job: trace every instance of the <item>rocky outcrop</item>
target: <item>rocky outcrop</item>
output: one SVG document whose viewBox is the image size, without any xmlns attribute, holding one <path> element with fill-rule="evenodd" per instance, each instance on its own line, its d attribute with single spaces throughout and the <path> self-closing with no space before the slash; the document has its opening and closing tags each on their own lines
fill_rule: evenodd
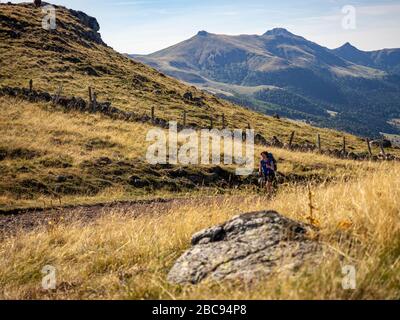
<svg viewBox="0 0 400 320">
<path fill-rule="evenodd" d="M 70 9 L 69 10 L 72 15 L 79 19 L 81 22 L 83 24 L 94 31 L 97 32 L 100 30 L 100 26 L 96 18 L 89 16 L 83 12 Z"/>
<path fill-rule="evenodd" d="M 104 45 L 106 45 L 105 44 L 102 39 L 100 34 L 98 31 L 100 30 L 100 26 L 96 18 L 92 17 L 88 15 L 83 12 L 70 9 L 66 9 L 71 13 L 71 15 L 77 18 L 83 26 L 87 27 L 89 29 L 84 31 L 79 29 L 78 27 L 76 31 L 84 38 L 99 44 Z"/>
<path fill-rule="evenodd" d="M 37 28 L 37 23 L 33 22 L 37 19 L 30 19 L 27 17 L 22 18 L 25 12 L 18 18 L 11 17 L 5 14 L 1 14 L 0 34 L 5 34 L 14 39 L 20 38 L 25 40 L 25 45 L 32 48 L 50 50 L 56 52 L 69 52 L 69 47 L 65 39 L 66 32 L 68 32 L 68 42 L 75 41 L 86 47 L 90 47 L 96 44 L 106 46 L 101 37 L 99 32 L 100 26 L 97 19 L 88 15 L 83 12 L 56 5 L 41 1 L 35 1 L 28 3 L 13 4 L 10 2 L 2 4 L 0 0 L 0 5 L 11 6 L 15 7 L 15 10 L 22 9 L 27 9 L 38 8 L 33 12 L 28 13 L 35 15 L 40 11 L 40 7 L 44 7 L 50 5 L 56 10 L 57 16 L 56 22 L 57 28 L 50 32 L 55 36 L 47 38 L 48 31 L 44 29 L 38 29 L 34 32 L 35 36 L 40 35 L 49 40 L 39 44 L 32 40 L 32 29 Z M 70 18 L 76 18 L 75 23 L 67 22 L 63 19 L 59 19 L 57 15 L 66 15 Z"/>
<path fill-rule="evenodd" d="M 318 242 L 308 239 L 307 232 L 311 227 L 284 217 L 273 211 L 264 211 L 240 215 L 223 224 L 201 231 L 192 236 L 192 247 L 179 258 L 168 274 L 168 282 L 182 284 L 196 284 L 204 280 L 238 280 L 250 281 L 265 277 L 275 272 L 284 271 L 294 272 L 306 262 L 320 261 L 322 256 L 322 247 Z"/>
</svg>

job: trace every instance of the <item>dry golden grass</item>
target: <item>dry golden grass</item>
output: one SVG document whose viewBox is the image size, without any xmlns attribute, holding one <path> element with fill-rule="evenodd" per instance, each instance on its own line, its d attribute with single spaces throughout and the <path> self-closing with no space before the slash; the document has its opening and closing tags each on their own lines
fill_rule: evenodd
<svg viewBox="0 0 400 320">
<path fill-rule="evenodd" d="M 74 162 L 78 162 L 91 159 L 96 157 L 116 155 L 128 157 L 137 157 L 144 154 L 147 146 L 145 133 L 152 127 L 148 124 L 132 123 L 112 119 L 96 114 L 82 114 L 78 112 L 65 113 L 61 111 L 55 112 L 50 105 L 30 103 L 14 99 L 9 99 L 2 97 L 0 101 L 1 108 L 0 121 L 1 145 L 16 148 L 25 148 L 48 154 L 56 154 L 60 156 L 71 157 Z M 95 139 L 100 139 L 110 143 L 109 148 L 89 150 L 84 145 Z"/>
<path fill-rule="evenodd" d="M 65 112 L 45 103 L 31 103 L 14 98 L 0 97 L 0 150 L 26 150 L 33 153 L 37 156 L 25 158 L 24 156 L 8 157 L 0 161 L 0 207 L 5 209 L 18 207 L 47 206 L 54 204 L 71 204 L 105 202 L 120 200 L 178 196 L 185 196 L 186 192 L 182 194 L 172 193 L 165 190 L 150 190 L 132 189 L 127 183 L 128 175 L 121 180 L 121 176 L 110 175 L 106 172 L 122 169 L 117 161 L 126 161 L 136 163 L 143 163 L 150 142 L 146 142 L 146 134 L 152 127 L 147 124 L 113 120 L 101 115 L 75 112 Z M 374 170 L 378 165 L 374 163 L 335 159 L 330 157 L 313 153 L 292 152 L 282 149 L 270 148 L 279 162 L 279 171 L 285 174 L 294 174 L 312 179 L 316 177 L 321 180 L 342 177 L 342 175 L 353 176 L 357 170 Z M 74 181 L 76 192 L 65 193 L 57 191 L 56 176 L 76 176 Z M 105 167 L 102 172 L 95 174 L 92 169 L 87 170 L 81 166 L 86 162 L 93 163 L 103 156 L 116 162 Z M 34 180 L 47 186 L 52 192 L 37 191 L 33 188 L 22 188 L 27 180 Z M 89 183 L 99 189 L 96 193 L 86 193 L 85 183 Z M 150 166 L 143 165 L 137 173 L 144 178 Z M 259 155 L 264 148 L 256 145 L 255 156 L 256 165 Z M 104 180 L 109 181 L 111 185 L 101 185 Z M 91 148 L 93 142 L 98 143 Z M 202 170 L 201 165 L 197 170 Z M 78 183 L 83 186 L 78 188 Z"/>
<path fill-rule="evenodd" d="M 208 127 L 210 117 L 214 118 L 216 127 L 221 125 L 220 115 L 225 113 L 227 124 L 230 128 L 246 128 L 248 123 L 266 138 L 276 136 L 286 143 L 291 132 L 296 131 L 294 143 L 314 142 L 318 132 L 322 138 L 323 148 L 340 148 L 344 134 L 350 151 L 366 151 L 365 142 L 358 137 L 332 130 L 318 128 L 284 119 L 278 120 L 237 106 L 185 85 L 142 64 L 134 62 L 110 48 L 94 42 L 82 34 L 90 30 L 79 21 L 65 8 L 57 7 L 57 29 L 49 32 L 41 27 L 42 12 L 31 5 L 16 5 L 2 4 L 2 13 L 6 18 L 0 24 L 0 86 L 27 86 L 29 79 L 33 79 L 34 89 L 55 92 L 61 84 L 65 95 L 74 95 L 87 99 L 87 89 L 90 85 L 97 91 L 99 101 L 109 100 L 116 107 L 141 114 L 149 114 L 151 107 L 156 107 L 156 115 L 168 120 L 181 121 L 183 109 L 188 112 L 188 123 Z M 102 116 L 75 112 L 66 113 L 45 103 L 30 103 L 2 96 L 0 100 L 0 149 L 24 150 L 40 153 L 35 158 L 23 159 L 6 159 L 0 162 L 0 207 L 8 209 L 17 207 L 48 206 L 55 202 L 64 204 L 91 203 L 107 200 L 107 194 L 111 195 L 109 200 L 118 200 L 148 197 L 148 192 L 134 189 L 126 184 L 127 176 L 122 184 L 117 176 L 109 177 L 103 172 L 93 175 L 91 170 L 83 170 L 81 165 L 86 161 L 94 162 L 101 157 L 107 157 L 116 162 L 123 160 L 138 162 L 144 158 L 146 147 L 145 134 L 151 127 L 146 124 L 115 121 Z M 328 178 L 352 174 L 352 170 L 361 166 L 353 162 L 337 160 L 312 154 L 292 153 L 282 150 L 272 149 L 280 158 L 280 171 L 313 177 Z M 78 189 L 65 192 L 56 191 L 66 186 L 53 182 L 58 176 L 73 176 L 69 189 Z M 183 98 L 183 94 L 188 91 L 204 100 L 205 106 L 196 106 Z M 159 196 L 170 196 L 169 192 L 157 192 Z M 11 31 L 19 31 L 18 36 L 10 36 Z M 89 75 L 87 70 L 94 70 L 98 75 Z M 88 144 L 94 144 L 94 148 L 87 148 Z M 257 157 L 261 148 L 256 148 Z M 143 176 L 144 168 L 138 173 Z"/>
<path fill-rule="evenodd" d="M 60 224 L 9 238 L 0 243 L 0 294 L 3 299 L 182 299 L 372 299 L 400 299 L 400 293 L 400 201 L 400 166 L 383 164 L 377 171 L 361 174 L 358 180 L 350 182 L 344 181 L 314 188 L 315 219 L 320 223 L 320 240 L 333 250 L 343 255 L 343 261 L 333 255 L 321 262 L 319 266 L 293 276 L 275 275 L 250 286 L 240 283 L 205 283 L 195 286 L 172 286 L 166 282 L 166 274 L 176 259 L 189 245 L 191 235 L 198 230 L 223 221 L 239 213 L 257 210 L 274 209 L 287 216 L 305 222 L 309 213 L 307 189 L 298 187 L 288 187 L 281 190 L 273 201 L 256 196 L 195 200 L 190 204 L 172 206 L 170 210 L 154 216 L 144 216 L 135 219 L 124 216 L 118 212 L 113 212 L 92 224 L 83 226 L 77 222 L 71 225 Z M 58 289 L 52 293 L 41 289 L 41 268 L 46 265 L 53 265 L 57 270 Z M 354 265 L 357 272 L 357 289 L 348 291 L 341 288 L 341 265 Z"/>
<path fill-rule="evenodd" d="M 1 110 L 0 115 L 0 148 L 12 152 L 16 150 L 25 150 L 33 152 L 37 155 L 30 157 L 23 156 L 7 157 L 0 162 L 0 171 L 2 177 L 0 181 L 0 206 L 12 207 L 31 206 L 42 206 L 44 202 L 49 204 L 54 195 L 44 193 L 33 196 L 25 192 L 20 192 L 15 187 L 24 180 L 33 179 L 40 182 L 49 177 L 62 175 L 66 176 L 72 175 L 86 181 L 92 180 L 94 184 L 97 184 L 90 172 L 85 173 L 81 165 L 85 161 L 93 161 L 104 156 L 115 160 L 138 159 L 144 157 L 146 148 L 146 132 L 150 129 L 150 125 L 108 119 L 100 115 L 86 114 L 75 112 L 65 113 L 61 111 L 49 110 L 50 105 L 29 103 L 15 99 L 4 98 L 0 99 Z M 55 198 L 57 202 L 68 203 L 73 203 L 77 196 L 85 198 L 90 196 L 85 194 L 85 187 L 82 191 L 72 194 L 62 194 L 62 199 Z M 124 192 L 122 184 L 115 183 L 107 189 L 122 191 L 121 195 L 127 196 L 128 192 Z M 97 195 L 101 199 L 101 192 Z M 49 181 L 43 183 L 50 185 Z M 104 192 L 107 188 L 101 188 Z"/>
<path fill-rule="evenodd" d="M 0 97 L 0 141 L 1 145 L 30 149 L 45 153 L 71 157 L 76 162 L 92 159 L 94 157 L 118 155 L 122 157 L 135 158 L 140 157 L 144 158 L 147 148 L 150 143 L 146 142 L 146 134 L 153 127 L 149 124 L 135 123 L 118 120 L 113 120 L 98 114 L 91 114 L 72 111 L 66 113 L 53 107 L 49 104 L 41 103 L 31 103 L 16 99 Z M 343 160 L 313 153 L 293 152 L 284 149 L 268 148 L 280 157 L 295 162 L 311 165 L 318 163 L 329 164 L 333 165 L 338 163 L 353 166 L 359 166 L 356 161 Z M 97 150 L 86 150 L 83 145 L 92 139 L 100 139 L 116 146 Z M 265 148 L 256 146 L 256 157 Z"/>
</svg>

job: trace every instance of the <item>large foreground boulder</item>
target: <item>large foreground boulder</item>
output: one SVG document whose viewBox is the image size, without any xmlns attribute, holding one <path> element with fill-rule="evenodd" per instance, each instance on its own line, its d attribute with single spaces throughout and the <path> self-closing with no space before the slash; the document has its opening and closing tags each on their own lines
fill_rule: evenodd
<svg viewBox="0 0 400 320">
<path fill-rule="evenodd" d="M 319 243 L 308 238 L 308 232 L 311 227 L 284 217 L 273 211 L 264 211 L 240 215 L 223 224 L 201 231 L 192 236 L 192 247 L 179 258 L 168 274 L 168 282 L 180 284 L 196 284 L 206 279 L 211 280 L 241 280 L 248 281 L 267 276 L 273 272 L 286 270 L 290 272 L 296 270 L 307 261 L 315 262 L 321 259 L 322 251 Z"/>
</svg>

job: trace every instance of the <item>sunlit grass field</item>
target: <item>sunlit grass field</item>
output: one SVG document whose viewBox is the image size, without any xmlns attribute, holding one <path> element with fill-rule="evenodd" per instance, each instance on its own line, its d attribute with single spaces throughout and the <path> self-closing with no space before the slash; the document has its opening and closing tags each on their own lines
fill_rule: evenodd
<svg viewBox="0 0 400 320">
<path fill-rule="evenodd" d="M 146 123 L 130 122 L 110 119 L 103 115 L 81 113 L 77 111 L 66 112 L 47 103 L 31 103 L 17 99 L 2 97 L 0 101 L 0 151 L 4 154 L 0 164 L 1 179 L 0 184 L 0 208 L 7 209 L 25 207 L 47 207 L 51 206 L 161 197 L 181 197 L 196 190 L 168 190 L 160 180 L 161 187 L 151 190 L 140 188 L 134 188 L 128 183 L 129 177 L 135 174 L 140 178 L 145 178 L 152 174 L 157 175 L 156 168 L 149 165 L 146 161 L 146 150 L 153 141 L 146 141 L 146 135 L 153 127 Z M 329 180 L 346 175 L 350 177 L 359 169 L 374 170 L 378 165 L 371 162 L 358 162 L 333 158 L 315 153 L 294 152 L 277 148 L 269 148 L 279 162 L 279 171 L 285 175 L 292 174 L 310 179 Z M 266 148 L 256 144 L 254 162 L 258 164 L 259 154 Z M 205 166 L 199 165 L 192 169 L 198 172 L 204 171 Z M 208 191 L 203 189 L 201 193 L 212 194 L 216 192 L 215 187 Z M 102 165 L 97 164 L 104 157 L 110 161 Z"/>
<path fill-rule="evenodd" d="M 313 188 L 313 198 L 315 223 L 319 225 L 319 240 L 334 253 L 329 255 L 317 266 L 310 266 L 312 273 L 306 267 L 294 276 L 278 273 L 251 285 L 242 283 L 202 283 L 196 286 L 176 286 L 166 283 L 166 276 L 169 269 L 182 252 L 189 247 L 191 235 L 200 229 L 222 222 L 236 214 L 258 210 L 273 209 L 291 218 L 306 222 L 309 215 L 309 204 L 307 188 L 290 186 L 281 189 L 276 198 L 272 200 L 258 196 L 237 197 L 229 196 L 201 201 L 194 199 L 191 203 L 174 205 L 166 212 L 133 218 L 114 210 L 94 223 L 82 225 L 78 220 L 71 224 L 60 223 L 27 233 L 22 233 L 2 241 L 0 245 L 0 297 L 10 299 L 215 299 L 400 299 L 400 293 L 400 203 L 400 167 L 382 164 L 377 171 L 367 174 L 352 182 L 343 181 Z M 56 267 L 58 289 L 52 292 L 43 290 L 41 286 L 41 270 L 46 264 Z M 356 290 L 344 290 L 341 285 L 343 276 L 341 272 L 344 265 L 353 265 L 356 269 Z"/>
</svg>

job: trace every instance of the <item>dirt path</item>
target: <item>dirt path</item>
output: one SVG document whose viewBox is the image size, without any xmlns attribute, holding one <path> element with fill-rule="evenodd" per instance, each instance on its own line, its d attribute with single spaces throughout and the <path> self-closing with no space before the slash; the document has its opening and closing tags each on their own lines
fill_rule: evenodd
<svg viewBox="0 0 400 320">
<path fill-rule="evenodd" d="M 118 212 L 119 214 L 128 215 L 133 217 L 137 217 L 141 215 L 155 215 L 166 212 L 175 207 L 179 207 L 185 205 L 194 204 L 200 200 L 203 204 L 208 201 L 211 202 L 221 201 L 226 197 L 222 196 L 213 196 L 211 197 L 193 198 L 166 199 L 142 200 L 138 201 L 118 202 L 105 204 L 101 204 L 70 207 L 64 207 L 48 209 L 40 209 L 16 210 L 0 213 L 0 239 L 13 235 L 20 231 L 27 231 L 46 226 L 52 223 L 69 223 L 78 221 L 85 224 L 92 222 L 99 218 L 112 212 Z"/>
<path fill-rule="evenodd" d="M 173 203 L 180 202 L 184 203 L 189 201 L 189 199 L 172 199 L 168 200 L 159 199 L 149 200 L 125 202 L 117 202 L 105 204 L 86 205 L 62 207 L 47 209 L 40 208 L 23 210 L 14 210 L 7 212 L 0 213 L 0 237 L 14 234 L 20 230 L 27 231 L 53 223 L 62 221 L 66 223 L 80 221 L 83 223 L 88 223 L 97 219 L 100 217 L 113 211 L 117 211 L 120 213 L 130 215 L 134 217 L 146 213 L 154 213 L 155 210 L 167 210 L 171 207 Z"/>
</svg>

